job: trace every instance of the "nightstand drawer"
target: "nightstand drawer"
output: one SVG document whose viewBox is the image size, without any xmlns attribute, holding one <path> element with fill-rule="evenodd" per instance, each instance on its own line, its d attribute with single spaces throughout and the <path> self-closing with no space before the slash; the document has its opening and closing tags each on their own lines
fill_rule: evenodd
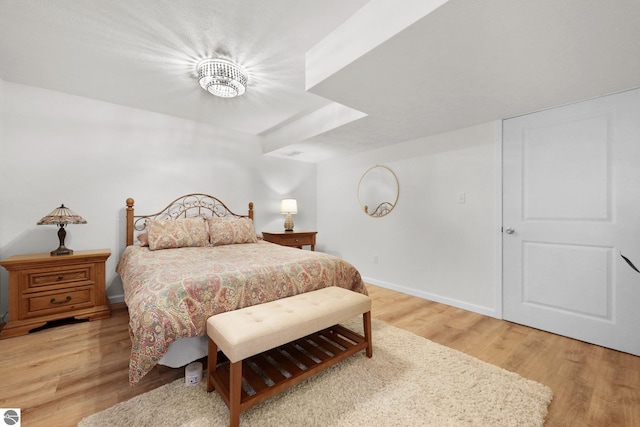
<svg viewBox="0 0 640 427">
<path fill-rule="evenodd" d="M 34 270 L 30 270 L 26 272 L 28 278 L 27 281 L 27 286 L 30 288 L 35 288 L 43 286 L 66 284 L 76 284 L 79 282 L 87 282 L 92 280 L 93 274 L 92 275 L 93 264 L 87 264 L 83 265 L 76 265 L 72 267 L 60 268 L 51 268 Z"/>
<path fill-rule="evenodd" d="M 282 236 L 280 239 L 280 244 L 287 246 L 309 245 L 313 244 L 314 236 L 312 235 L 299 235 L 297 236 L 293 235 L 291 236 Z"/>
<path fill-rule="evenodd" d="M 262 232 L 265 241 L 285 246 L 301 248 L 307 245 L 311 246 L 311 250 L 315 251 L 316 236 L 317 232 L 313 231 L 288 231 L 283 232 Z"/>
<path fill-rule="evenodd" d="M 46 313 L 52 313 L 61 310 L 68 310 L 71 305 L 75 309 L 93 305 L 93 294 L 91 285 L 84 288 L 76 288 L 70 289 L 64 292 L 52 293 L 48 295 L 37 294 L 37 296 L 27 297 L 27 312 L 24 317 L 29 317 L 32 315 L 40 316 Z"/>
</svg>

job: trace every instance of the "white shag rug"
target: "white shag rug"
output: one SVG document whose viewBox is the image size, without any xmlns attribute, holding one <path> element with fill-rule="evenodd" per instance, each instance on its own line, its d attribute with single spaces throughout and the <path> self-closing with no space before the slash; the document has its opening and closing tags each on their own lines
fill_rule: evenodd
<svg viewBox="0 0 640 427">
<path fill-rule="evenodd" d="M 296 386 L 241 413 L 240 426 L 323 426 L 483 426 L 542 426 L 553 395 L 550 388 L 503 369 L 382 322 L 373 320 L 373 358 L 369 359 L 361 352 L 316 375 Z M 206 393 L 206 378 L 197 386 L 187 386 L 181 379 L 85 418 L 79 423 L 80 427 L 127 426 L 180 427 L 229 426 L 228 409 L 216 392 Z M 345 325 L 354 330 L 362 331 L 360 318 Z"/>
</svg>

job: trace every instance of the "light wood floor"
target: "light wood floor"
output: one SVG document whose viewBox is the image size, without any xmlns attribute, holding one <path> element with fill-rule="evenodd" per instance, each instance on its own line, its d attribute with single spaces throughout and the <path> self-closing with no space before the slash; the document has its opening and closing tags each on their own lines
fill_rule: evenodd
<svg viewBox="0 0 640 427">
<path fill-rule="evenodd" d="M 471 355 L 550 386 L 555 392 L 545 426 L 640 426 L 640 358 L 473 313 L 373 286 L 368 287 L 374 303 L 373 317 Z M 183 369 L 154 370 L 134 387 L 129 386 L 127 373 L 130 344 L 128 333 L 128 315 L 125 308 L 114 309 L 111 319 L 58 326 L 23 336 L 0 341 L 0 408 L 17 407 L 22 408 L 23 426 L 73 426 L 84 417 L 183 376 Z"/>
</svg>

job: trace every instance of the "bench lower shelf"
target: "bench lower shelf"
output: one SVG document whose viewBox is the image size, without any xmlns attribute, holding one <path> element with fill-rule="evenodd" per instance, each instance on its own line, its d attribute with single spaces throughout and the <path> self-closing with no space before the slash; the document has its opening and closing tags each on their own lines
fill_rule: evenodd
<svg viewBox="0 0 640 427">
<path fill-rule="evenodd" d="M 367 349 L 367 356 L 372 357 L 368 341 L 362 336 L 340 325 L 336 325 L 284 345 L 253 356 L 234 364 L 226 361 L 217 364 L 217 346 L 209 339 L 209 355 L 215 359 L 209 361 L 210 366 L 216 366 L 215 370 L 210 368 L 208 374 L 208 391 L 217 390 L 229 408 L 238 407 L 240 412 L 304 380 L 318 372 L 362 350 Z M 239 401 L 232 405 L 232 400 L 237 398 L 232 384 L 234 375 L 239 376 L 236 380 L 236 384 L 242 383 Z"/>
</svg>

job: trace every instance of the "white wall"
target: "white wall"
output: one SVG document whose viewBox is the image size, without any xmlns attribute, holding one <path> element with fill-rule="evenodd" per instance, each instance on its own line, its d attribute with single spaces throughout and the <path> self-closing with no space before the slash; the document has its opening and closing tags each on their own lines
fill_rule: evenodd
<svg viewBox="0 0 640 427">
<path fill-rule="evenodd" d="M 124 247 L 124 201 L 133 196 L 139 211 L 160 209 L 171 199 L 192 191 L 216 195 L 235 211 L 243 214 L 249 201 L 255 202 L 257 231 L 280 230 L 284 219 L 279 213 L 279 200 L 284 196 L 298 198 L 299 214 L 294 217 L 297 229 L 318 229 L 318 249 L 341 256 L 354 264 L 371 283 L 490 315 L 496 311 L 496 211 L 498 192 L 496 187 L 498 124 L 490 123 L 433 137 L 425 138 L 321 163 L 316 167 L 312 164 L 264 156 L 255 138 L 245 135 L 224 133 L 204 124 L 31 87 L 0 81 L 0 258 L 23 253 L 47 252 L 57 247 L 56 227 L 35 225 L 38 220 L 62 202 L 87 219 L 89 224 L 69 226 L 66 244 L 74 250 L 108 248 L 113 252 L 107 264 L 107 292 L 112 302 L 122 300 L 122 286 L 114 268 Z M 389 166 L 400 179 L 400 197 L 396 209 L 386 218 L 369 218 L 360 211 L 356 191 L 361 174 L 374 163 Z M 7 273 L 0 268 L 0 315 L 7 311 Z M 457 204 L 457 194 L 466 192 L 466 204 Z M 376 254 L 380 263 L 371 263 Z"/>
<path fill-rule="evenodd" d="M 125 244 L 124 208 L 127 197 L 134 197 L 138 213 L 152 213 L 161 209 L 172 200 L 186 193 L 201 192 L 217 196 L 236 213 L 246 213 L 248 202 L 254 201 L 256 231 L 282 230 L 284 218 L 279 212 L 279 200 L 284 197 L 297 197 L 300 213 L 295 217 L 296 228 L 316 228 L 316 166 L 311 164 L 263 156 L 257 138 L 241 134 L 223 133 L 208 125 L 186 120 L 27 86 L 0 81 L 0 202 L 0 259 L 16 254 L 49 252 L 58 246 L 57 229 L 52 226 L 35 226 L 39 219 L 63 203 L 88 221 L 87 225 L 69 225 L 65 244 L 73 250 L 109 248 L 112 254 L 107 263 L 107 294 L 112 302 L 122 301 L 122 285 L 114 269 Z M 0 316 L 7 311 L 7 272 L 0 268 Z"/>
<path fill-rule="evenodd" d="M 366 153 L 324 162 L 318 165 L 318 249 L 341 256 L 355 265 L 367 282 L 488 315 L 497 315 L 496 292 L 497 287 L 496 256 L 498 230 L 497 209 L 499 196 L 497 151 L 500 138 L 500 122 L 493 122 L 465 129 L 373 150 Z M 357 186 L 362 173 L 375 164 L 389 166 L 399 178 L 400 192 L 397 207 L 388 215 L 381 218 L 368 217 L 362 211 L 357 200 Z M 458 203 L 458 193 L 465 193 L 466 203 Z M 378 264 L 373 263 L 373 256 L 378 256 Z"/>
</svg>

